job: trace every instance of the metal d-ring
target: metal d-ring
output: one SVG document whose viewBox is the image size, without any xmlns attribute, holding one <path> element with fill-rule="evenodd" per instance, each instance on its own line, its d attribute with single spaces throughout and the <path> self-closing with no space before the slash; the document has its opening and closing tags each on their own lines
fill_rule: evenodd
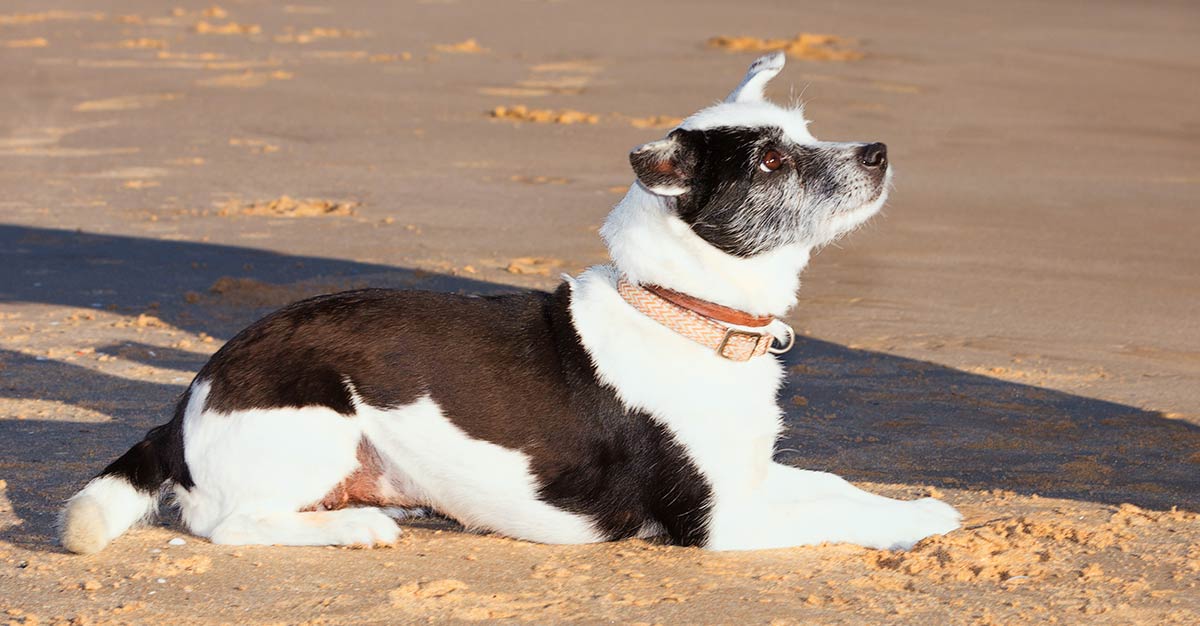
<svg viewBox="0 0 1200 626">
<path fill-rule="evenodd" d="M 787 340 L 786 344 L 778 348 L 775 347 L 775 343 L 778 339 L 773 336 L 772 339 L 772 345 L 768 347 L 768 352 L 775 354 L 782 354 L 787 352 L 792 349 L 795 343 L 795 331 L 791 326 L 781 321 L 777 322 L 782 325 L 787 331 Z"/>
</svg>

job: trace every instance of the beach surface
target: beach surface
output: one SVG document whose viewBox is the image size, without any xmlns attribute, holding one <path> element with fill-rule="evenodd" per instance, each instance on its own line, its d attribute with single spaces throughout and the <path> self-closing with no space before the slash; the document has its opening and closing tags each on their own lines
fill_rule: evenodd
<svg viewBox="0 0 1200 626">
<path fill-rule="evenodd" d="M 938 623 L 1200 623 L 1200 6 L 1193 2 L 967 5 L 947 0 L 909 3 L 496 1 L 231 3 L 8 0 L 0 12 L 0 463 L 0 620 L 17 624 L 490 622 L 668 624 Z M 545 546 L 466 532 L 439 518 L 412 520 L 396 547 L 371 549 L 214 546 L 183 531 L 174 517 L 125 534 L 96 556 L 70 556 L 55 544 L 54 522 L 60 503 L 150 428 L 169 419 L 172 404 L 208 356 L 242 327 L 268 311 L 308 295 L 369 285 L 483 293 L 555 286 L 559 277 L 608 260 L 596 229 L 632 180 L 626 154 L 730 91 L 762 48 L 787 48 L 789 64 L 767 91 L 778 102 L 802 101 L 819 139 L 887 142 L 897 178 L 888 207 L 866 227 L 813 257 L 790 321 L 799 334 L 780 399 L 787 416 L 778 461 L 843 475 L 865 488 L 902 498 L 936 495 L 965 513 L 964 529 L 899 553 L 836 545 L 747 553 L 711 553 L 638 540 L 583 546 Z"/>
</svg>

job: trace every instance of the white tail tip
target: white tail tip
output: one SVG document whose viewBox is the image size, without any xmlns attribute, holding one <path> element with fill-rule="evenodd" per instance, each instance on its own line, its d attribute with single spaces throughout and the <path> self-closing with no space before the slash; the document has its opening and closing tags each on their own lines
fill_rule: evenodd
<svg viewBox="0 0 1200 626">
<path fill-rule="evenodd" d="M 101 551 L 109 542 L 109 534 L 104 517 L 103 507 L 95 497 L 86 496 L 73 498 L 62 513 L 60 542 L 66 550 L 80 554 L 91 554 Z"/>
<path fill-rule="evenodd" d="M 90 554 L 100 551 L 114 539 L 135 524 L 143 520 L 155 511 L 158 501 L 157 493 L 151 494 L 137 490 L 126 479 L 116 476 L 103 476 L 92 481 L 68 502 L 62 513 L 60 525 L 60 543 L 66 550 L 81 554 Z"/>
</svg>

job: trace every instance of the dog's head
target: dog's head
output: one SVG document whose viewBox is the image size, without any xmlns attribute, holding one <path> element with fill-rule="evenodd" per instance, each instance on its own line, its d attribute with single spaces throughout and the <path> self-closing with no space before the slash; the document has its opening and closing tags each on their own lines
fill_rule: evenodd
<svg viewBox="0 0 1200 626">
<path fill-rule="evenodd" d="M 763 99 L 763 86 L 783 68 L 785 56 L 781 52 L 755 60 L 740 85 L 721 103 L 692 115 L 665 138 L 636 148 L 629 157 L 640 184 L 653 194 L 675 197 L 675 212 L 699 237 L 728 254 L 749 257 L 795 243 L 821 246 L 865 221 L 882 205 L 890 178 L 885 145 L 878 143 L 841 143 L 819 142 L 809 133 L 802 109 L 781 107 Z"/>
<path fill-rule="evenodd" d="M 720 274 L 742 274 L 740 281 L 780 282 L 775 275 L 791 273 L 791 294 L 785 305 L 793 303 L 797 274 L 807 261 L 810 250 L 830 242 L 863 223 L 884 204 L 891 176 L 885 146 L 880 143 L 845 143 L 819 142 L 809 133 L 802 109 L 781 107 L 764 99 L 763 88 L 785 66 L 783 53 L 761 57 L 752 64 L 743 80 L 723 102 L 695 113 L 663 139 L 637 147 L 629 157 L 638 180 L 622 204 L 639 205 L 652 212 L 656 206 L 665 221 L 657 230 L 658 246 L 678 249 L 674 259 L 658 259 L 674 265 L 674 276 L 666 276 L 642 260 L 629 258 L 631 237 L 624 229 L 652 226 L 647 215 L 635 216 L 633 207 L 619 205 L 602 232 L 618 265 L 646 281 L 671 282 L 701 298 L 705 294 L 726 305 L 777 312 L 776 299 L 749 293 L 721 293 L 719 286 L 694 285 L 683 273 L 709 274 L 708 283 L 719 279 Z M 644 254 L 647 233 L 632 235 Z M 681 272 L 683 264 L 699 265 Z M 770 272 L 770 278 L 750 274 Z"/>
</svg>

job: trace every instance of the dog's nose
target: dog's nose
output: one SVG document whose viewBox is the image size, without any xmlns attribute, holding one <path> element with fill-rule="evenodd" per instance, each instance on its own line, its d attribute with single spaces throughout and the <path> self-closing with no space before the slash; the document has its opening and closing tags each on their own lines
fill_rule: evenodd
<svg viewBox="0 0 1200 626">
<path fill-rule="evenodd" d="M 887 148 L 885 144 L 877 142 L 868 144 L 862 147 L 860 151 L 860 162 L 865 167 L 873 169 L 873 168 L 886 169 L 887 165 Z"/>
</svg>

